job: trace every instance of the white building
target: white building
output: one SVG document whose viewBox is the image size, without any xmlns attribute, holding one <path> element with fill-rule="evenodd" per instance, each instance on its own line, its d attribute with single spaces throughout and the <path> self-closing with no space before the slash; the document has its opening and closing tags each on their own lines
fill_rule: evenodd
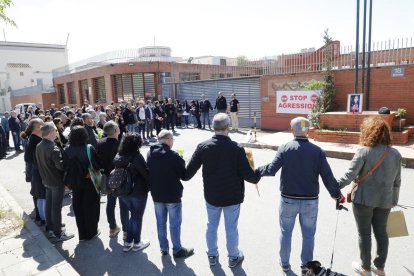
<svg viewBox="0 0 414 276">
<path fill-rule="evenodd" d="M 66 45 L 42 44 L 34 43 L 10 42 L 0 41 L 0 113 L 12 109 L 10 98 L 14 93 L 22 95 L 54 91 L 53 84 L 52 69 L 64 66 L 68 64 L 68 53 Z"/>
</svg>

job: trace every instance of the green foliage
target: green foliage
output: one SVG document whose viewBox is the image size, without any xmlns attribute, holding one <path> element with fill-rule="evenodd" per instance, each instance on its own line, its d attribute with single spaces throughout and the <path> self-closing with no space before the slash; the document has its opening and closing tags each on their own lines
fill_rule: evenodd
<svg viewBox="0 0 414 276">
<path fill-rule="evenodd" d="M 313 79 L 307 83 L 304 87 L 305 90 L 320 90 L 324 88 L 326 84 L 324 81 L 318 81 L 314 79 Z"/>
<path fill-rule="evenodd" d="M 324 41 L 323 56 L 323 60 L 322 65 L 325 70 L 324 79 L 323 81 L 319 81 L 310 82 L 309 85 L 316 87 L 316 85 L 321 85 L 321 91 L 319 96 L 311 113 L 308 117 L 314 127 L 320 128 L 320 114 L 327 112 L 332 111 L 336 93 L 335 90 L 335 85 L 333 76 L 332 71 L 332 39 L 329 34 L 327 29 L 325 29 L 323 37 Z"/>
<path fill-rule="evenodd" d="M 246 56 L 242 55 L 241 55 L 236 58 L 237 62 L 237 66 L 241 66 L 245 65 L 248 60 Z"/>
<path fill-rule="evenodd" d="M 396 115 L 396 117 L 400 118 L 400 119 L 404 118 L 407 112 L 407 110 L 403 108 L 398 108 Z"/>
<path fill-rule="evenodd" d="M 6 24 L 10 24 L 12 26 L 17 27 L 17 24 L 11 19 L 7 16 L 5 12 L 6 8 L 11 8 L 9 7 L 13 4 L 12 0 L 0 0 L 0 21 L 4 21 Z"/>
</svg>

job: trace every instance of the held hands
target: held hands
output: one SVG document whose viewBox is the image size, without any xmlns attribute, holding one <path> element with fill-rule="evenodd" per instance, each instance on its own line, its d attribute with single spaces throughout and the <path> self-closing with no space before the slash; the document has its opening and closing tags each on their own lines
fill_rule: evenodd
<svg viewBox="0 0 414 276">
<path fill-rule="evenodd" d="M 348 211 L 348 209 L 344 206 L 341 204 L 345 203 L 345 197 L 341 194 L 339 198 L 336 199 L 336 210 L 344 210 Z"/>
</svg>

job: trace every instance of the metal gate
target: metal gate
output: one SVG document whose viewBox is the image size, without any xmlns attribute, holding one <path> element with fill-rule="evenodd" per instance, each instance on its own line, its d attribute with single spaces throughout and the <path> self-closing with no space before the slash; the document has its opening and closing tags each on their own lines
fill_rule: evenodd
<svg viewBox="0 0 414 276">
<path fill-rule="evenodd" d="M 260 128 L 261 124 L 260 77 L 244 77 L 242 78 L 236 78 L 198 81 L 188 82 L 184 82 L 177 84 L 178 99 L 182 102 L 187 99 L 190 103 L 193 100 L 201 100 L 201 95 L 204 94 L 210 101 L 214 109 L 214 107 L 216 98 L 219 91 L 223 91 L 228 104 L 230 103 L 230 94 L 235 93 L 237 98 L 240 103 L 239 124 L 242 127 L 252 127 L 254 114 L 256 111 L 257 127 Z M 171 84 L 163 84 L 163 97 L 171 97 Z M 215 111 L 210 112 L 210 117 L 214 117 Z"/>
</svg>

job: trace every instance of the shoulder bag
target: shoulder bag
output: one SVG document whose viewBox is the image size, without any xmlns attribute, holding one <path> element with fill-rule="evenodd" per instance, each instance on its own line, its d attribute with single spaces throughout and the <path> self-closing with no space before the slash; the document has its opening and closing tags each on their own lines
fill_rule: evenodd
<svg viewBox="0 0 414 276">
<path fill-rule="evenodd" d="M 100 171 L 93 168 L 91 160 L 91 145 L 89 144 L 87 144 L 87 154 L 89 162 L 88 170 L 90 175 L 91 180 L 97 193 L 99 194 L 102 187 L 102 183 L 103 179 L 102 174 Z"/>
<path fill-rule="evenodd" d="M 384 160 L 388 154 L 390 147 L 387 146 L 387 147 L 379 161 L 376 164 L 373 168 L 364 175 L 356 180 L 352 186 L 351 191 L 348 193 L 346 198 L 348 203 L 350 203 L 352 202 L 352 198 L 351 198 L 353 190 L 365 179 L 369 176 L 373 174 L 373 173 L 379 166 Z"/>
</svg>

